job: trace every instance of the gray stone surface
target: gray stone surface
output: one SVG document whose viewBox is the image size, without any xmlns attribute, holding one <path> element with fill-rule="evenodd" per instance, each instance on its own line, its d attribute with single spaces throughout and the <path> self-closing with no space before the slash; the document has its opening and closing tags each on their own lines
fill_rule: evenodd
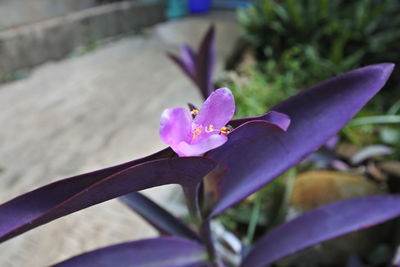
<svg viewBox="0 0 400 267">
<path fill-rule="evenodd" d="M 142 3 L 130 1 L 123 1 L 87 9 L 45 21 L 27 25 L 23 27 L 13 28 L 0 32 L 0 75 L 6 75 L 20 69 L 32 67 L 50 60 L 56 60 L 64 58 L 75 48 L 79 46 L 89 45 L 96 41 L 134 31 L 154 24 L 165 20 L 164 11 L 164 5 L 161 3 Z"/>
<path fill-rule="evenodd" d="M 96 0 L 0 0 L 0 28 L 16 27 L 21 25 L 39 21 L 59 16 L 65 15 L 71 12 L 95 6 L 96 4 Z"/>
<path fill-rule="evenodd" d="M 3 170 L 0 174 L 0 203 L 17 195 L 55 180 L 104 167 L 147 155 L 165 147 L 159 140 L 158 127 L 160 114 L 167 107 L 185 106 L 188 101 L 200 105 L 202 99 L 194 87 L 164 55 L 165 50 L 178 52 L 178 45 L 185 41 L 195 46 L 213 19 L 216 23 L 217 31 L 217 44 L 220 60 L 230 51 L 238 34 L 236 23 L 220 19 L 216 16 L 212 19 L 197 17 L 157 25 L 141 37 L 129 38 L 110 44 L 84 56 L 44 65 L 35 69 L 30 78 L 0 87 L 0 166 Z M 50 223 L 0 245 L 0 266 L 46 266 L 82 252 L 96 248 L 129 240 L 153 236 L 157 234 L 139 218 L 116 200 L 111 200 Z M 160 187 L 147 193 L 159 203 L 170 203 L 171 191 L 176 189 Z"/>
</svg>

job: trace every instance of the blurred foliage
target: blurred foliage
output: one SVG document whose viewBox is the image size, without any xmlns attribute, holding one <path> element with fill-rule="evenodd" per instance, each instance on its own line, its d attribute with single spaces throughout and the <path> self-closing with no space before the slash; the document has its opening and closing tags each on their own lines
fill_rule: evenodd
<svg viewBox="0 0 400 267">
<path fill-rule="evenodd" d="M 243 66 L 237 71 L 228 72 L 222 79 L 218 81 L 218 87 L 227 87 L 231 89 L 235 97 L 236 107 L 236 112 L 235 117 L 239 118 L 260 115 L 265 113 L 265 111 L 297 92 L 297 88 L 296 85 L 299 77 L 296 74 L 301 65 L 298 62 L 289 60 L 285 63 L 289 64 L 288 71 L 281 73 L 277 67 L 277 63 L 272 59 L 261 66 L 257 66 L 254 64 L 249 64 L 249 66 Z M 266 77 L 265 72 L 271 74 Z"/>
<path fill-rule="evenodd" d="M 257 0 L 253 6 L 239 11 L 238 15 L 243 34 L 244 46 L 253 53 L 253 64 L 238 68 L 235 75 L 231 73 L 222 85 L 232 88 L 237 102 L 237 117 L 259 115 L 281 101 L 303 89 L 339 74 L 361 66 L 387 61 L 400 63 L 400 0 L 361 0 L 355 1 L 333 0 Z M 396 156 L 400 156 L 400 124 L 398 120 L 400 105 L 400 68 L 397 67 L 385 89 L 368 103 L 365 109 L 357 115 L 358 119 L 364 117 L 361 124 L 346 127 L 342 132 L 344 138 L 361 147 L 373 143 L 383 143 L 396 147 Z"/>
<path fill-rule="evenodd" d="M 263 235 L 273 227 L 283 222 L 285 219 L 287 204 L 289 198 L 291 187 L 294 177 L 296 173 L 296 168 L 292 168 L 274 180 L 269 184 L 259 191 L 250 196 L 244 201 L 234 207 L 227 210 L 223 215 L 218 217 L 218 219 L 227 229 L 243 239 L 246 245 L 250 245 Z"/>
<path fill-rule="evenodd" d="M 400 0 L 361 0 L 355 1 L 333 0 L 259 0 L 252 6 L 239 12 L 239 19 L 243 32 L 243 38 L 256 52 L 258 61 L 273 60 L 279 63 L 286 57 L 294 59 L 302 66 L 298 75 L 307 77 L 298 78 L 301 82 L 299 88 L 305 88 L 322 80 L 361 66 L 385 61 L 400 62 Z M 396 70 L 391 80 L 391 86 L 398 89 L 398 85 L 400 81 L 400 71 Z M 392 104 L 394 100 L 389 99 L 375 101 L 377 109 Z M 278 66 L 284 73 L 284 66 Z"/>
<path fill-rule="evenodd" d="M 356 67 L 360 61 L 366 64 L 381 61 L 399 59 L 400 49 L 398 42 L 400 38 L 400 19 L 398 15 L 400 10 L 400 2 L 396 0 L 362 0 L 354 1 L 332 0 L 260 0 L 253 6 L 239 12 L 239 19 L 244 32 L 244 37 L 256 48 L 260 55 L 269 58 L 280 58 L 285 51 L 299 45 L 309 46 L 323 58 L 341 66 Z"/>
</svg>

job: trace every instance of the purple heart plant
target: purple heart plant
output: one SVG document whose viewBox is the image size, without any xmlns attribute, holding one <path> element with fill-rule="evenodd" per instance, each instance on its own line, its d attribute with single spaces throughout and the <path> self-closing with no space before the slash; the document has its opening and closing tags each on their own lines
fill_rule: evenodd
<svg viewBox="0 0 400 267">
<path fill-rule="evenodd" d="M 181 45 L 181 58 L 173 54 L 167 53 L 171 60 L 175 62 L 178 66 L 192 81 L 198 88 L 200 92 L 204 99 L 208 97 L 214 89 L 214 84 L 213 75 L 215 67 L 216 60 L 215 33 L 215 27 L 211 26 L 206 33 L 203 38 L 201 42 L 197 53 L 188 45 Z"/>
<path fill-rule="evenodd" d="M 283 172 L 296 164 L 329 140 L 384 86 L 394 68 L 394 64 L 386 63 L 364 67 L 328 80 L 288 99 L 261 116 L 231 120 L 235 108 L 233 97 L 229 89 L 224 88 L 213 91 L 211 76 L 214 62 L 214 31 L 212 27 L 197 54 L 186 46 L 183 59 L 172 56 L 201 90 L 207 100 L 199 110 L 192 107 L 190 112 L 183 108 L 167 109 L 161 117 L 160 137 L 169 147 L 150 156 L 92 172 L 60 180 L 17 197 L 0 206 L 0 242 L 4 241 L 61 217 L 102 202 L 119 197 L 158 230 L 162 237 L 118 244 L 78 255 L 55 266 L 234 266 L 251 267 L 266 266 L 286 256 L 323 241 L 384 222 L 400 215 L 400 195 L 382 195 L 349 199 L 319 207 L 273 229 L 251 247 L 237 246 L 231 258 L 223 257 L 221 251 L 227 248 L 215 235 L 210 226 L 213 218 L 266 185 Z M 191 224 L 186 224 L 161 207 L 136 191 L 165 184 L 178 184 L 182 186 L 191 216 Z"/>
</svg>

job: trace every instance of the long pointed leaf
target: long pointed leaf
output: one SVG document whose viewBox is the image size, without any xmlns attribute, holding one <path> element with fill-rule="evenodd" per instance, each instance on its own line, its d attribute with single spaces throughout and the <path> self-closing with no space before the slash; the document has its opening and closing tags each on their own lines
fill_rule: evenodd
<svg viewBox="0 0 400 267">
<path fill-rule="evenodd" d="M 193 51 L 191 47 L 185 44 L 181 46 L 181 56 L 183 61 L 187 67 L 189 73 L 194 77 L 196 72 L 195 68 L 196 56 L 195 52 Z"/>
<path fill-rule="evenodd" d="M 221 188 L 221 197 L 210 216 L 214 216 L 256 191 L 286 170 L 299 162 L 322 145 L 345 125 L 362 107 L 366 102 L 382 88 L 392 72 L 394 65 L 386 63 L 364 67 L 326 81 L 293 97 L 273 109 L 288 115 L 292 121 L 287 132 L 271 136 L 267 135 L 263 138 L 259 135 L 266 131 L 258 124 L 250 123 L 245 127 L 241 127 L 231 133 L 228 142 L 223 146 L 211 152 L 208 156 L 217 160 L 224 155 L 230 156 L 223 161 L 229 171 L 222 181 Z"/>
<path fill-rule="evenodd" d="M 83 175 L 58 181 L 25 194 L 14 199 L 0 206 L 0 242 L 22 233 L 33 228 L 63 216 L 93 205 L 136 191 L 165 184 L 177 183 L 185 187 L 192 187 L 196 186 L 205 174 L 215 167 L 215 163 L 211 160 L 199 157 L 194 158 L 178 158 L 154 160 L 133 166 L 111 175 L 104 178 L 96 172 Z"/>
<path fill-rule="evenodd" d="M 183 71 L 195 84 L 197 87 L 197 80 L 195 74 L 192 73 L 191 68 L 184 60 L 173 54 L 169 53 L 167 53 L 167 56 Z"/>
<path fill-rule="evenodd" d="M 136 192 L 123 196 L 120 198 L 123 202 L 135 211 L 148 222 L 158 230 L 161 234 L 177 236 L 183 237 L 194 240 L 200 241 L 199 236 L 185 224 L 166 210 L 155 203 L 143 195 L 137 192 Z"/>
<path fill-rule="evenodd" d="M 213 75 L 215 68 L 216 63 L 215 32 L 215 27 L 212 25 L 207 31 L 202 40 L 200 44 L 199 49 L 197 53 L 192 50 L 189 46 L 185 45 L 181 46 L 181 57 L 179 57 L 170 53 L 167 53 L 168 57 L 193 81 L 200 91 L 204 99 L 205 99 L 211 94 L 214 89 L 214 84 Z"/>
<path fill-rule="evenodd" d="M 197 83 L 203 95 L 205 100 L 214 90 L 214 84 L 213 75 L 215 68 L 216 61 L 215 40 L 215 28 L 213 24 L 208 30 L 203 39 L 200 45 L 198 52 L 196 56 L 196 73 Z"/>
<path fill-rule="evenodd" d="M 268 265 L 275 261 L 305 248 L 333 238 L 378 224 L 396 217 L 400 216 L 400 196 L 385 195 L 375 196 L 355 198 L 333 203 L 323 206 L 299 216 L 291 221 L 277 227 L 260 240 L 245 258 L 241 266 L 245 267 L 259 267 Z"/>
<path fill-rule="evenodd" d="M 77 267 L 81 266 L 84 267 L 90 266 L 103 267 L 113 267 L 146 266 L 159 267 L 172 266 L 176 267 L 191 266 L 210 266 L 206 261 L 206 251 L 200 244 L 184 239 L 168 237 L 161 238 L 149 239 L 124 243 L 103 248 L 79 255 L 53 266 L 58 267 L 66 267 L 70 266 Z"/>
</svg>

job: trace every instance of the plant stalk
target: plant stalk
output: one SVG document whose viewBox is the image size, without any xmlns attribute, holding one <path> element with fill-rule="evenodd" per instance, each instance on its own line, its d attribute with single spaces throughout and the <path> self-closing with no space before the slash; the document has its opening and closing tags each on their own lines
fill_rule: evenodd
<svg viewBox="0 0 400 267">
<path fill-rule="evenodd" d="M 199 231 L 202 223 L 202 218 L 199 206 L 197 199 L 197 187 L 195 186 L 192 186 L 188 187 L 183 187 L 183 191 L 185 196 L 186 201 L 190 217 L 192 221 Z"/>
<path fill-rule="evenodd" d="M 209 257 L 209 259 L 213 267 L 218 267 L 222 266 L 219 262 L 218 255 L 217 255 L 214 243 L 213 235 L 211 229 L 211 222 L 209 219 L 205 219 L 202 225 L 201 231 L 201 235 L 206 246 Z"/>
<path fill-rule="evenodd" d="M 247 245 L 251 245 L 253 240 L 256 228 L 258 222 L 261 209 L 261 194 L 257 192 L 255 202 L 252 211 L 248 228 L 246 237 L 246 241 Z"/>
</svg>

